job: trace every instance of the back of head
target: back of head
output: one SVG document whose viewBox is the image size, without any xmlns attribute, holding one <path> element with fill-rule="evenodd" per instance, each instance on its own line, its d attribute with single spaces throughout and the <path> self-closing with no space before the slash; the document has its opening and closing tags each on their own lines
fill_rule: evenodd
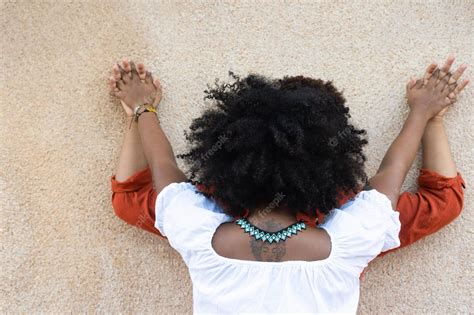
<svg viewBox="0 0 474 315">
<path fill-rule="evenodd" d="M 214 101 L 214 107 L 207 110 L 191 124 L 190 132 L 184 132 L 191 147 L 187 153 L 178 155 L 189 164 L 190 179 L 212 189 L 212 197 L 225 206 L 226 213 L 233 216 L 240 216 L 245 208 L 252 212 L 256 207 L 265 206 L 280 197 L 279 204 L 285 206 L 295 214 L 299 211 L 315 216 L 315 209 L 325 214 L 338 205 L 337 201 L 341 193 L 355 192 L 367 178 L 364 169 L 365 157 L 362 147 L 368 143 L 364 137 L 366 130 L 355 128 L 349 121 L 350 115 L 343 96 L 330 82 L 299 76 L 292 77 L 286 76 L 281 79 L 270 79 L 258 74 L 250 74 L 243 79 L 229 71 L 233 79 L 231 83 L 215 83 L 215 88 L 208 87 L 206 98 Z"/>
</svg>

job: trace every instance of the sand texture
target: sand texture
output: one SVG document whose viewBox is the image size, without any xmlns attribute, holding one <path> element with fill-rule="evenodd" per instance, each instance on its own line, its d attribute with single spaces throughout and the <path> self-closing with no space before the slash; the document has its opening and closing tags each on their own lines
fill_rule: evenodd
<svg viewBox="0 0 474 315">
<path fill-rule="evenodd" d="M 0 313 L 124 313 L 183 314 L 192 312 L 192 286 L 185 265 L 165 240 L 124 223 L 114 215 L 111 203 L 110 177 L 114 172 L 125 129 L 125 116 L 119 104 L 108 93 L 106 81 L 112 65 L 123 56 L 144 62 L 161 80 L 165 94 L 159 115 L 176 154 L 185 150 L 184 130 L 206 107 L 203 90 L 217 78 L 227 81 L 229 69 L 240 75 L 256 72 L 274 77 L 303 74 L 332 81 L 345 94 L 354 122 L 369 132 L 367 171 L 374 173 L 391 141 L 395 138 L 408 111 L 404 98 L 405 85 L 410 75 L 420 74 L 431 61 L 441 62 L 453 51 L 459 60 L 474 66 L 473 53 L 474 5 L 472 1 L 344 1 L 261 1 L 174 2 L 170 1 L 48 1 L 24 1 L 2 0 L 0 6 L 1 35 L 0 134 L 1 287 Z M 411 246 L 371 262 L 361 287 L 359 314 L 448 314 L 473 312 L 472 295 L 473 192 L 470 184 L 474 181 L 473 159 L 474 137 L 473 90 L 471 83 L 454 108 L 446 114 L 446 126 L 455 161 L 467 184 L 464 211 L 451 225 Z M 416 190 L 416 176 L 422 161 L 419 154 L 403 188 Z"/>
</svg>

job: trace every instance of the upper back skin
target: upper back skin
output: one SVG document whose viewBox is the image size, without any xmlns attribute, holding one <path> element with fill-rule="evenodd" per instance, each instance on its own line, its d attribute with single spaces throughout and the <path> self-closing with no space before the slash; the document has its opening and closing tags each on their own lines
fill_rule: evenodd
<svg viewBox="0 0 474 315">
<path fill-rule="evenodd" d="M 280 262 L 287 261 L 312 261 L 323 260 L 329 257 L 331 252 L 331 241 L 329 236 L 326 231 L 320 228 L 306 227 L 306 230 L 299 231 L 298 234 L 277 243 L 270 244 L 256 239 L 243 231 L 240 226 L 232 222 L 222 223 L 217 229 L 212 239 L 212 246 L 215 252 L 221 256 L 234 259 L 256 261 Z"/>
</svg>

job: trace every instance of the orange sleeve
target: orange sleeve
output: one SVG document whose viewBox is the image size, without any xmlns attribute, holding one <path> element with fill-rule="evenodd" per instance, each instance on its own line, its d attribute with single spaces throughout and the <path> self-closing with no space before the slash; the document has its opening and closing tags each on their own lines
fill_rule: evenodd
<svg viewBox="0 0 474 315">
<path fill-rule="evenodd" d="M 404 192 L 401 194 L 397 204 L 397 210 L 400 214 L 401 229 L 399 235 L 401 246 L 380 254 L 381 256 L 394 250 L 410 245 L 426 236 L 434 233 L 450 223 L 459 216 L 463 208 L 464 202 L 464 193 L 465 183 L 459 171 L 455 177 L 446 177 L 436 172 L 426 169 L 421 169 L 418 179 L 419 188 L 416 193 Z"/>
<path fill-rule="evenodd" d="M 154 226 L 155 218 L 155 204 L 157 193 L 154 188 L 152 178 L 151 169 L 148 167 L 137 172 L 122 182 L 118 182 L 115 178 L 115 174 L 111 176 L 112 204 L 115 214 L 121 219 L 130 224 L 165 238 Z"/>
</svg>

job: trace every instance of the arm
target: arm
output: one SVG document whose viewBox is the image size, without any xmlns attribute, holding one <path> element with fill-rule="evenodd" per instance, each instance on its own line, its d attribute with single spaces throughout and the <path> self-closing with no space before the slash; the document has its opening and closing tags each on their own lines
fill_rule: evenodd
<svg viewBox="0 0 474 315">
<path fill-rule="evenodd" d="M 444 115 L 448 108 L 445 108 L 438 113 L 432 118 L 429 121 L 422 139 L 423 157 L 423 163 L 422 168 L 434 171 L 446 177 L 453 177 L 457 176 L 457 169 L 450 150 L 449 144 L 444 125 Z M 462 64 L 457 70 L 452 77 L 453 80 L 459 80 L 462 75 L 467 68 L 467 64 Z M 442 71 L 448 73 L 454 61 L 454 56 L 449 56 L 441 70 Z M 465 79 L 455 89 L 454 101 L 455 101 L 460 92 L 466 87 L 469 82 L 470 81 Z M 431 74 L 430 70 L 434 68 L 429 68 L 426 75 L 430 76 Z"/>
<path fill-rule="evenodd" d="M 186 177 L 177 165 L 172 148 L 165 134 L 161 128 L 156 114 L 151 112 L 144 112 L 139 118 L 137 127 L 143 154 L 151 170 L 155 189 L 158 193 L 166 186 L 171 183 L 186 181 Z M 128 113 L 132 113 L 136 106 L 140 104 L 147 103 L 153 104 L 156 108 L 161 99 L 162 93 L 161 86 L 158 80 L 153 83 L 153 78 L 150 72 L 147 70 L 142 80 L 134 63 L 131 61 L 125 64 L 131 71 L 127 71 L 119 64 L 117 64 L 116 83 L 116 87 L 112 89 L 111 94 L 119 98 L 126 109 Z M 139 149 L 135 147 L 132 149 Z"/>
<path fill-rule="evenodd" d="M 370 186 L 387 195 L 390 200 L 394 209 L 396 209 L 401 187 L 415 157 L 419 146 L 422 139 L 428 140 L 433 138 L 423 138 L 423 134 L 430 119 L 445 111 L 455 100 L 460 91 L 464 88 L 467 83 L 466 81 L 456 86 L 457 81 L 461 76 L 466 67 L 463 64 L 454 75 L 449 74 L 449 69 L 454 61 L 454 57 L 449 57 L 442 69 L 438 69 L 435 63 L 430 65 L 425 74 L 425 79 L 417 81 L 413 79 L 407 84 L 407 100 L 410 107 L 410 112 L 399 135 L 389 148 L 375 176 L 369 180 Z M 434 162 L 432 158 L 433 154 L 428 154 L 428 163 L 432 164 L 434 163 L 439 166 L 439 162 Z"/>
<path fill-rule="evenodd" d="M 419 188 L 417 192 L 403 192 L 398 201 L 396 209 L 400 214 L 401 228 L 399 236 L 401 243 L 400 247 L 381 253 L 379 257 L 409 245 L 423 238 L 436 232 L 454 220 L 462 211 L 464 200 L 464 191 L 465 185 L 462 177 L 457 171 L 450 149 L 443 121 L 443 117 L 447 107 L 428 121 L 422 139 L 422 167 L 418 179 Z M 454 80 L 458 80 L 466 68 L 465 64 L 461 66 L 453 76 Z M 470 80 L 464 80 L 456 89 L 456 96 L 460 93 Z M 454 59 L 452 58 L 447 61 L 442 70 L 448 73 Z"/>
<path fill-rule="evenodd" d="M 456 166 L 452 156 L 442 117 L 433 117 L 427 125 L 425 132 L 422 139 L 423 157 L 423 161 L 422 168 L 429 169 L 447 177 L 455 177 L 457 174 Z"/>
<path fill-rule="evenodd" d="M 130 130 L 128 128 L 130 121 L 133 117 L 127 117 L 127 121 L 125 134 L 119 157 L 115 173 L 115 179 L 119 182 L 124 182 L 128 178 L 137 172 L 147 167 L 148 164 L 144 153 L 142 147 L 138 127 L 134 124 Z"/>
<path fill-rule="evenodd" d="M 399 235 L 401 245 L 397 248 L 381 253 L 379 257 L 409 245 L 423 238 L 436 232 L 453 221 L 461 213 L 464 202 L 464 180 L 456 170 L 451 154 L 447 137 L 444 129 L 442 115 L 433 118 L 429 121 L 422 139 L 423 155 L 423 164 L 418 179 L 419 189 L 415 192 L 403 192 L 400 196 L 396 209 L 400 215 L 401 229 Z"/>
<path fill-rule="evenodd" d="M 145 155 L 151 170 L 155 189 L 158 193 L 167 185 L 174 182 L 182 182 L 187 180 L 186 176 L 183 173 L 178 167 L 175 158 L 172 148 L 165 134 L 161 128 L 156 114 L 151 112 L 144 112 L 139 118 L 138 123 L 138 127 Z"/>
<path fill-rule="evenodd" d="M 115 173 L 115 180 L 118 182 L 124 182 L 134 174 L 139 171 L 147 167 L 148 164 L 142 148 L 140 137 L 137 126 L 133 125 L 131 129 L 125 128 L 125 134 L 118 161 Z M 112 69 L 112 76 L 110 77 L 108 82 L 111 95 L 117 90 L 116 80 L 120 80 L 121 76 L 120 70 L 118 65 L 114 65 Z M 127 122 L 126 127 L 129 126 L 134 112 L 121 100 L 121 104 L 127 117 Z M 127 58 L 123 58 L 122 63 L 123 69 L 127 72 L 127 76 L 130 76 L 131 68 Z M 138 75 L 140 79 L 145 80 L 145 69 L 144 64 L 140 63 L 138 65 Z"/>
<path fill-rule="evenodd" d="M 116 172 L 111 178 L 112 200 L 112 204 L 115 214 L 121 219 L 128 223 L 165 238 L 154 225 L 155 221 L 155 203 L 158 192 L 154 189 L 152 174 L 142 147 L 138 126 L 136 123 L 130 124 L 133 114 L 133 110 L 121 100 L 121 104 L 127 116 L 127 120 L 124 139 L 120 154 Z M 122 75 L 118 65 L 113 66 L 113 74 L 109 79 L 110 94 L 116 96 L 119 91 L 116 81 L 121 80 Z M 127 73 L 130 78 L 131 67 L 127 59 L 128 58 L 124 58 L 121 66 Z M 146 76 L 144 64 L 138 64 L 138 73 L 141 80 L 145 80 Z M 155 101 L 159 102 L 159 98 Z"/>
<path fill-rule="evenodd" d="M 385 194 L 390 200 L 392 204 L 392 208 L 396 210 L 396 206 L 402 185 L 415 157 L 427 122 L 423 115 L 412 111 L 405 122 L 403 128 L 386 153 L 376 174 L 369 181 L 371 187 L 376 189 L 380 192 Z"/>
</svg>

